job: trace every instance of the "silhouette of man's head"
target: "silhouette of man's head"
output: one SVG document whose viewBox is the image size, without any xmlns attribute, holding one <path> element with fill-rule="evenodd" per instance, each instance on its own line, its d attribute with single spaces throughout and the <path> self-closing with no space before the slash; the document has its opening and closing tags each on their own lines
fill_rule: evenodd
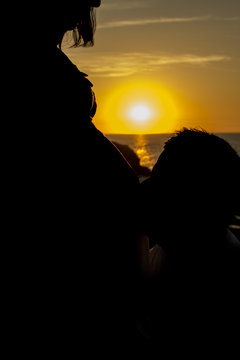
<svg viewBox="0 0 240 360">
<path fill-rule="evenodd" d="M 164 149 L 153 169 L 151 178 L 143 183 L 143 197 L 145 202 L 145 206 L 152 209 L 148 216 L 146 224 L 147 231 L 154 236 L 158 236 L 159 231 L 165 230 L 165 234 L 176 232 L 186 229 L 190 230 L 195 228 L 204 229 L 226 227 L 231 223 L 233 216 L 239 212 L 240 200 L 240 158 L 236 152 L 226 141 L 219 137 L 206 132 L 193 129 L 183 129 L 170 138 L 165 144 Z"/>
</svg>

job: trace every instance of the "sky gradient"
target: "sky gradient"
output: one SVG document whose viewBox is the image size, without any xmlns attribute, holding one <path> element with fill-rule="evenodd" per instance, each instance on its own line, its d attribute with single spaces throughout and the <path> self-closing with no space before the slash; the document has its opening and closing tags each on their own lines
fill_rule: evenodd
<svg viewBox="0 0 240 360">
<path fill-rule="evenodd" d="M 99 129 L 105 133 L 157 133 L 174 131 L 184 126 L 199 127 L 215 132 L 240 132 L 240 0 L 134 0 L 130 1 L 120 0 L 102 0 L 102 5 L 97 11 L 97 30 L 95 36 L 95 44 L 93 48 L 69 48 L 69 36 L 65 37 L 63 50 L 78 67 L 82 71 L 88 74 L 90 80 L 94 85 L 98 106 L 97 113 L 94 122 Z M 144 123 L 130 118 L 131 107 L 141 104 L 150 108 L 152 116 Z"/>
</svg>

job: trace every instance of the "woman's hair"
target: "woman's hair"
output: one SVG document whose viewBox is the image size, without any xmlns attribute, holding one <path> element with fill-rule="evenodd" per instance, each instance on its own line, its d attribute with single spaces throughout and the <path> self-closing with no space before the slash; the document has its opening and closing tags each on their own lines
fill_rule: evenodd
<svg viewBox="0 0 240 360">
<path fill-rule="evenodd" d="M 95 12 L 94 8 L 91 7 L 89 12 L 87 16 L 79 23 L 78 23 L 76 27 L 73 31 L 74 46 L 76 47 L 81 45 L 86 46 L 93 46 L 94 44 L 94 35 L 96 28 L 96 19 Z"/>
<path fill-rule="evenodd" d="M 73 47 L 84 46 L 93 46 L 94 44 L 94 35 L 96 27 L 96 20 L 95 9 L 92 7 L 84 9 L 80 15 L 78 20 L 76 20 L 76 25 L 74 29 L 72 30 L 73 40 L 74 42 Z M 60 34 L 57 38 L 57 45 L 61 48 L 62 41 L 65 33 L 66 31 Z"/>
</svg>

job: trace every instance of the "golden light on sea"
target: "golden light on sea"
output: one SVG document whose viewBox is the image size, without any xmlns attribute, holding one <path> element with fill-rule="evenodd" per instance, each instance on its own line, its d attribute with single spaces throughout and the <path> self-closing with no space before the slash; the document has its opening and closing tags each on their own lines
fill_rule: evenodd
<svg viewBox="0 0 240 360">
<path fill-rule="evenodd" d="M 124 83 L 111 90 L 105 97 L 105 100 L 99 110 L 102 119 L 107 123 L 108 131 L 110 133 L 166 133 L 175 131 L 177 119 L 178 119 L 179 113 L 172 94 L 166 88 L 162 87 L 155 83 L 144 81 L 133 81 L 135 82 Z"/>
</svg>

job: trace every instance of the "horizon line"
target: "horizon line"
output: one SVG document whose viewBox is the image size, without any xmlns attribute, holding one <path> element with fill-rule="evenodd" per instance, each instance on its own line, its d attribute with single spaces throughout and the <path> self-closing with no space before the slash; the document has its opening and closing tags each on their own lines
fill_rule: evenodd
<svg viewBox="0 0 240 360">
<path fill-rule="evenodd" d="M 138 135 L 165 135 L 174 134 L 180 130 L 175 130 L 177 131 L 169 132 L 162 132 L 156 133 L 158 132 L 150 133 L 116 133 L 110 133 L 104 132 L 102 131 L 104 135 L 135 135 L 133 136 Z M 238 131 L 207 131 L 208 133 L 219 134 L 240 134 L 240 130 Z"/>
</svg>

